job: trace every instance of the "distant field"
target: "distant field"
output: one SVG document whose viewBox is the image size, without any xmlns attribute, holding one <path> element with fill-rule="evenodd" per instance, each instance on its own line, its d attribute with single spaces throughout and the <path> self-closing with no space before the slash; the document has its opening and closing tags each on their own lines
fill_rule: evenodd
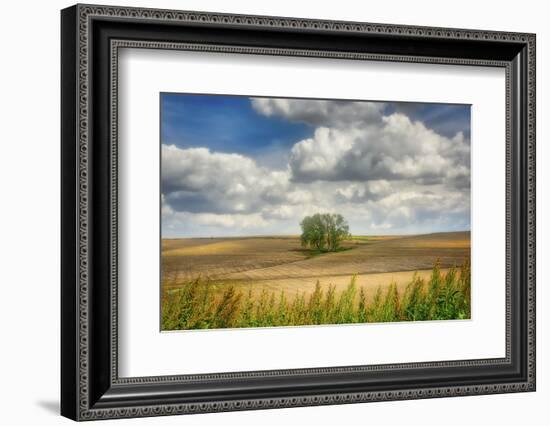
<svg viewBox="0 0 550 426">
<path fill-rule="evenodd" d="M 399 290 L 409 282 L 415 272 L 422 278 L 428 277 L 437 258 L 443 272 L 454 265 L 459 266 L 470 256 L 470 232 L 456 232 L 409 236 L 355 236 L 349 241 L 344 242 L 343 247 L 349 249 L 340 252 L 315 255 L 300 246 L 299 236 L 228 238 L 187 238 L 162 240 L 162 284 L 165 291 L 179 288 L 199 277 L 210 282 L 219 290 L 232 285 L 237 291 L 247 292 L 251 290 L 255 296 L 265 289 L 277 292 L 283 290 L 290 296 L 302 292 L 309 293 L 313 291 L 317 281 L 324 285 L 333 284 L 339 292 L 348 284 L 351 276 L 356 275 L 357 288 L 363 288 L 368 298 L 372 297 L 378 287 L 387 288 L 393 281 Z"/>
</svg>

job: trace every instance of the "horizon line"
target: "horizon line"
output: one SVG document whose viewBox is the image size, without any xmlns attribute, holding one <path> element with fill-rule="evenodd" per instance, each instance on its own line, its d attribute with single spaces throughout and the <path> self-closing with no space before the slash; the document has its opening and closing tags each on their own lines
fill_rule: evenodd
<svg viewBox="0 0 550 426">
<path fill-rule="evenodd" d="M 161 239 L 204 239 L 227 238 L 249 238 L 282 237 L 298 237 L 301 235 L 298 233 L 296 234 L 261 234 L 239 235 L 213 236 L 169 236 L 165 237 L 161 235 Z M 355 236 L 360 237 L 369 236 L 373 237 L 382 236 L 413 236 L 428 235 L 448 233 L 458 233 L 471 232 L 471 229 L 466 229 L 464 230 L 436 231 L 432 232 L 422 233 L 396 233 L 392 234 L 388 233 L 382 234 L 351 234 L 352 238 Z"/>
</svg>

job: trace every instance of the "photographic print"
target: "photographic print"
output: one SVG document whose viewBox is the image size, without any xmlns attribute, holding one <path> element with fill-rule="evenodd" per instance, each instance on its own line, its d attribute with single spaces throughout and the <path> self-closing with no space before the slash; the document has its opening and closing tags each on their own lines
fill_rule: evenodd
<svg viewBox="0 0 550 426">
<path fill-rule="evenodd" d="M 304 326 L 434 320 L 470 320 L 470 186 L 470 105 L 195 94 L 160 93 L 161 202 L 161 330 L 175 330 Z"/>
</svg>

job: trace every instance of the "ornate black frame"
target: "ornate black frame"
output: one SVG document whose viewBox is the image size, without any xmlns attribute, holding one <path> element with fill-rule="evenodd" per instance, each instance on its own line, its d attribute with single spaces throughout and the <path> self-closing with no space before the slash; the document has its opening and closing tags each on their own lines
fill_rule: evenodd
<svg viewBox="0 0 550 426">
<path fill-rule="evenodd" d="M 390 400 L 526 391 L 535 391 L 535 35 L 530 34 L 252 16 L 84 5 L 77 5 L 61 11 L 62 89 L 62 204 L 61 367 L 61 414 L 75 420 L 146 416 Z M 117 364 L 117 62 L 119 47 L 198 50 L 273 55 L 293 55 L 365 60 L 438 63 L 503 67 L 506 71 L 507 226 L 506 231 L 507 340 L 505 358 L 388 365 L 331 367 L 316 369 L 264 371 L 186 376 L 119 378 Z"/>
</svg>

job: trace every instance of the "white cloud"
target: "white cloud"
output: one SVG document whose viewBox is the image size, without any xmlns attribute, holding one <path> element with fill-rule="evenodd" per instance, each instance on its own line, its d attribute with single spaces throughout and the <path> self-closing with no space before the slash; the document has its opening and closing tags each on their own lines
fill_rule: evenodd
<svg viewBox="0 0 550 426">
<path fill-rule="evenodd" d="M 162 219 L 163 237 L 169 237 L 194 236 L 198 237 L 219 236 L 229 236 L 253 234 L 262 234 L 264 229 L 269 226 L 269 222 L 260 213 L 246 214 L 225 214 L 203 213 L 193 213 L 185 211 L 166 210 L 162 210 Z M 274 229 L 272 233 L 277 233 Z"/>
<path fill-rule="evenodd" d="M 246 215 L 236 214 L 213 214 L 205 213 L 203 214 L 197 214 L 195 217 L 196 222 L 201 225 L 214 226 L 220 226 L 226 228 L 238 228 L 242 229 L 251 228 L 257 228 L 263 226 L 267 223 L 259 213 Z"/>
<path fill-rule="evenodd" d="M 470 200 L 468 192 L 460 191 L 451 191 L 438 185 L 430 186 L 430 190 L 426 190 L 424 185 L 409 185 L 405 184 L 390 194 L 376 201 L 367 201 L 364 207 L 370 211 L 370 217 L 374 228 L 386 224 L 386 229 L 405 230 L 418 233 L 418 229 L 424 229 L 424 232 L 434 232 L 434 230 L 457 230 L 470 229 Z"/>
<path fill-rule="evenodd" d="M 182 149 L 172 145 L 168 146 L 162 145 L 162 186 L 165 199 L 174 209 L 184 211 L 214 213 L 246 213 L 256 211 L 265 203 L 278 203 L 286 199 L 289 181 L 287 172 L 273 171 L 258 166 L 253 159 L 237 154 L 214 153 L 206 148 L 194 148 Z"/>
<path fill-rule="evenodd" d="M 392 193 L 393 187 L 390 182 L 383 180 L 375 180 L 362 183 L 350 183 L 349 185 L 340 187 L 336 191 L 337 198 L 343 201 L 352 202 L 363 202 L 369 200 L 379 200 Z"/>
<path fill-rule="evenodd" d="M 362 124 L 376 122 L 381 119 L 385 104 L 381 102 L 358 102 L 300 99 L 260 98 L 256 98 L 252 99 L 252 107 L 258 112 L 266 116 L 278 116 L 289 119 L 293 121 L 303 122 L 316 126 L 326 126 L 335 127 L 353 124 Z"/>
<path fill-rule="evenodd" d="M 469 181 L 470 160 L 469 155 L 469 146 L 461 133 L 451 139 L 440 135 L 427 128 L 419 121 L 414 122 L 402 114 L 396 113 L 385 117 L 377 124 L 344 128 L 317 128 L 312 138 L 300 141 L 293 146 L 289 162 L 293 180 L 299 182 L 309 182 L 318 180 L 335 181 L 355 181 L 360 182 L 378 180 L 416 180 L 420 183 L 444 183 L 465 187 Z"/>
</svg>

